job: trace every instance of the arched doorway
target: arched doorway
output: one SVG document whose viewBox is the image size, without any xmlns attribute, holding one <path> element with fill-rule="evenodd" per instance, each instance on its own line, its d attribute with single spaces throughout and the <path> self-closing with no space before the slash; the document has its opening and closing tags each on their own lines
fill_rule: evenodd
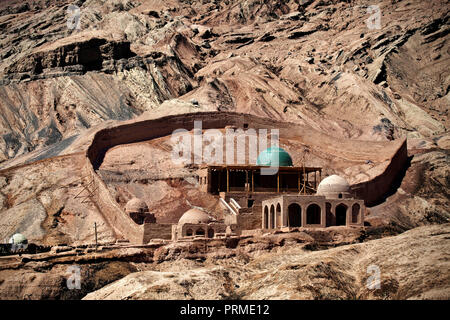
<svg viewBox="0 0 450 320">
<path fill-rule="evenodd" d="M 301 225 L 301 207 L 297 203 L 293 203 L 288 206 L 288 226 L 291 227 L 300 227 Z"/>
<path fill-rule="evenodd" d="M 282 218 L 281 215 L 281 207 L 279 203 L 278 202 L 276 209 L 276 227 L 279 228 L 281 227 L 281 222 Z"/>
<path fill-rule="evenodd" d="M 208 228 L 208 238 L 213 238 L 214 236 L 214 229 L 210 228 L 209 230 Z"/>
<path fill-rule="evenodd" d="M 331 204 L 327 202 L 326 205 L 326 226 L 333 226 L 334 224 L 334 218 L 333 214 L 331 210 Z"/>
<path fill-rule="evenodd" d="M 263 229 L 268 229 L 268 208 L 266 205 L 264 209 L 264 214 Z"/>
<path fill-rule="evenodd" d="M 321 207 L 316 204 L 312 204 L 308 206 L 307 211 L 307 224 L 320 224 L 321 222 Z"/>
<path fill-rule="evenodd" d="M 187 229 L 186 234 L 186 236 L 192 236 L 193 234 L 193 233 L 192 229 Z"/>
<path fill-rule="evenodd" d="M 352 207 L 352 223 L 358 223 L 360 210 L 360 205 L 358 203 L 354 203 Z"/>
<path fill-rule="evenodd" d="M 203 228 L 199 228 L 198 230 L 197 228 L 195 235 L 198 236 L 204 236 L 205 234 L 205 230 Z"/>
<path fill-rule="evenodd" d="M 275 227 L 275 209 L 274 205 L 271 205 L 270 212 L 270 229 L 274 229 Z"/>
<path fill-rule="evenodd" d="M 347 206 L 343 204 L 339 204 L 336 208 L 336 226 L 339 226 L 346 225 L 347 207 Z"/>
</svg>

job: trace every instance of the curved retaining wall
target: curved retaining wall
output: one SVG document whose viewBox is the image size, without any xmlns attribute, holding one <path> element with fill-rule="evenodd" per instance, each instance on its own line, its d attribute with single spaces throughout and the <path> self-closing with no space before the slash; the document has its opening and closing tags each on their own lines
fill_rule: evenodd
<svg viewBox="0 0 450 320">
<path fill-rule="evenodd" d="M 96 133 L 90 146 L 87 151 L 87 155 L 96 171 L 99 168 L 107 150 L 117 145 L 138 142 L 153 139 L 170 135 L 177 129 L 183 128 L 189 130 L 194 129 L 194 120 L 201 120 L 203 129 L 223 128 L 226 126 L 234 126 L 242 128 L 244 123 L 248 123 L 251 128 L 270 128 L 272 127 L 283 128 L 293 124 L 281 122 L 246 114 L 227 112 L 201 112 L 197 113 L 173 115 L 155 119 L 136 122 L 131 122 L 120 125 L 116 127 L 104 129 Z"/>
<path fill-rule="evenodd" d="M 201 120 L 203 129 L 223 128 L 227 126 L 233 126 L 241 128 L 246 124 L 250 128 L 256 129 L 261 128 L 299 128 L 298 124 L 284 122 L 263 118 L 248 114 L 228 112 L 200 112 L 194 113 L 173 115 L 155 119 L 140 121 L 129 121 L 114 127 L 100 130 L 95 135 L 86 153 L 85 169 L 88 176 L 93 183 L 90 187 L 92 198 L 105 218 L 117 235 L 127 239 L 134 243 L 142 243 L 146 240 L 144 236 L 145 225 L 137 225 L 119 206 L 110 193 L 106 185 L 95 171 L 99 168 L 108 149 L 121 144 L 140 142 L 170 135 L 174 130 L 182 128 L 189 130 L 194 129 L 194 120 Z M 368 199 L 367 203 L 373 203 L 389 191 L 392 183 L 407 162 L 406 139 L 393 157 L 391 162 L 383 173 L 369 181 L 352 186 L 355 193 L 362 199 Z"/>
<path fill-rule="evenodd" d="M 364 199 L 365 205 L 368 206 L 372 206 L 377 204 L 384 199 L 385 195 L 391 190 L 392 186 L 403 172 L 408 160 L 406 137 L 403 142 L 392 157 L 390 162 L 386 169 L 379 175 L 368 181 L 352 185 L 351 188 L 355 196 L 360 199 Z"/>
</svg>

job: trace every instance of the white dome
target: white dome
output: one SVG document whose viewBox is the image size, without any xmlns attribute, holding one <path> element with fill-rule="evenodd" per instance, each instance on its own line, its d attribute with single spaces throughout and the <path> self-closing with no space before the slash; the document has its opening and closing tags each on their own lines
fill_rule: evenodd
<svg viewBox="0 0 450 320">
<path fill-rule="evenodd" d="M 351 196 L 351 191 L 350 186 L 347 181 L 343 178 L 337 175 L 332 175 L 327 177 L 321 181 L 317 189 L 316 195 L 320 195 L 325 196 L 328 198 L 347 198 Z"/>
<path fill-rule="evenodd" d="M 209 223 L 212 219 L 211 217 L 199 209 L 194 208 L 185 212 L 178 222 L 179 225 L 188 223 L 191 224 Z"/>
<path fill-rule="evenodd" d="M 26 237 L 19 233 L 15 233 L 9 240 L 9 243 L 14 244 L 27 244 L 28 242 L 26 238 Z"/>
</svg>

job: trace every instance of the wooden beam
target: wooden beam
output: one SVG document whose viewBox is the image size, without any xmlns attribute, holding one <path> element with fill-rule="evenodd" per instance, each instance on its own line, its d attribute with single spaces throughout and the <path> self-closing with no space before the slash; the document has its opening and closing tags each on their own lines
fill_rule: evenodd
<svg viewBox="0 0 450 320">
<path fill-rule="evenodd" d="M 248 174 L 248 170 L 245 170 L 245 190 L 248 194 L 249 190 L 249 181 Z"/>
<path fill-rule="evenodd" d="M 251 170 L 252 174 L 252 192 L 254 192 L 254 170 Z"/>
<path fill-rule="evenodd" d="M 277 193 L 281 192 L 280 191 L 280 175 L 278 170 L 277 175 Z"/>
<path fill-rule="evenodd" d="M 306 177 L 304 185 L 304 194 L 306 194 L 306 189 L 309 182 L 309 172 L 307 172 L 306 175 Z"/>
<path fill-rule="evenodd" d="M 229 169 L 228 168 L 226 169 L 227 173 L 227 192 L 229 192 Z"/>
<path fill-rule="evenodd" d="M 314 171 L 314 181 L 315 185 L 314 183 L 314 187 L 317 191 L 317 173 L 316 175 L 317 171 Z"/>
</svg>

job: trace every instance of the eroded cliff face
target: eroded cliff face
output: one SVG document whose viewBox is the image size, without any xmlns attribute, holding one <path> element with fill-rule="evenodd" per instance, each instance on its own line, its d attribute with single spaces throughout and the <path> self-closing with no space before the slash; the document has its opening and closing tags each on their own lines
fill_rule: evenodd
<svg viewBox="0 0 450 320">
<path fill-rule="evenodd" d="M 363 139 L 392 139 L 407 135 L 447 147 L 448 113 L 448 1 L 383 1 L 378 4 L 381 16 L 380 27 L 371 28 L 367 7 L 370 3 L 363 1 L 340 2 L 334 1 L 217 1 L 205 3 L 198 1 L 108 1 L 90 0 L 72 3 L 67 1 L 5 1 L 1 3 L 0 93 L 1 125 L 0 160 L 6 161 L 33 150 L 63 141 L 69 146 L 74 136 L 83 134 L 85 129 L 110 119 L 120 120 L 129 119 L 160 106 L 162 102 L 174 98 L 198 102 L 197 109 L 236 111 L 310 124 L 321 130 L 341 137 Z M 79 6 L 79 21 L 68 9 L 69 4 Z M 71 30 L 78 20 L 80 28 Z"/>
</svg>

